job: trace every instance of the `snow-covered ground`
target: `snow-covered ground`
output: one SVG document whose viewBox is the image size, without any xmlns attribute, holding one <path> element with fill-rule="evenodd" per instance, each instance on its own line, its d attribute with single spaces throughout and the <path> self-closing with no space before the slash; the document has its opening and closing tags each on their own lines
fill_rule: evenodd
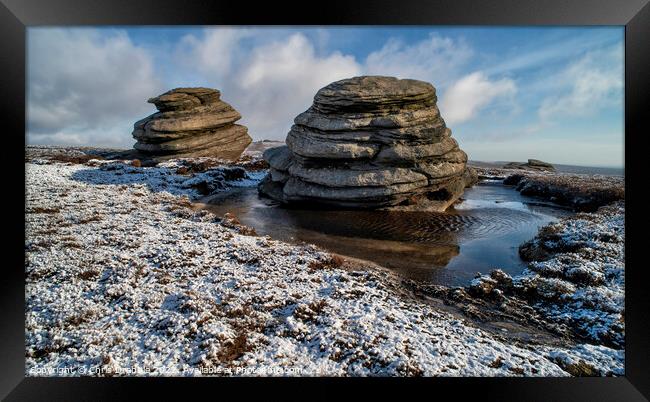
<svg viewBox="0 0 650 402">
<path fill-rule="evenodd" d="M 474 167 L 479 177 L 483 179 L 494 179 L 503 180 L 504 184 L 513 186 L 523 195 L 543 198 L 548 201 L 567 206 L 577 211 L 594 212 L 600 207 L 624 200 L 625 196 L 624 176 L 614 175 L 534 171 L 528 170 L 495 168 Z"/>
<path fill-rule="evenodd" d="M 624 223 L 624 202 L 619 202 L 601 208 L 597 213 L 584 213 L 547 226 L 530 242 L 522 246 L 531 261 L 527 270 L 515 280 L 514 286 L 534 300 L 534 306 L 546 316 L 575 328 L 579 334 L 591 341 L 620 348 L 624 347 L 624 323 L 625 267 L 624 244 L 625 240 Z"/>
<path fill-rule="evenodd" d="M 26 240 L 25 249 L 26 293 L 26 374 L 30 376 L 73 375 L 328 375 L 559 376 L 582 373 L 623 375 L 623 350 L 578 343 L 557 347 L 517 341 L 478 328 L 468 321 L 400 291 L 400 280 L 384 269 L 357 269 L 311 245 L 296 246 L 253 235 L 233 217 L 221 220 L 207 212 L 194 209 L 189 199 L 236 186 L 255 185 L 264 172 L 248 172 L 239 167 L 212 167 L 192 174 L 183 162 L 173 161 L 154 167 L 131 166 L 129 162 L 90 161 L 83 165 L 37 160 L 26 162 Z"/>
</svg>

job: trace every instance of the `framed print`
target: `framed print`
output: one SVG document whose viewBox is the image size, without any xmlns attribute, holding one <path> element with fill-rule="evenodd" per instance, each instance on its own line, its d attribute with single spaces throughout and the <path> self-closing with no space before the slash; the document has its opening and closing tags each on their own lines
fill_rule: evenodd
<svg viewBox="0 0 650 402">
<path fill-rule="evenodd" d="M 154 1 L 2 1 L 2 108 L 4 112 L 9 214 L 4 263 L 1 393 L 8 400 L 126 399 L 134 389 L 170 392 L 181 384 L 279 396 L 306 384 L 307 397 L 339 397 L 343 386 L 369 387 L 379 396 L 390 387 L 444 387 L 446 392 L 495 400 L 647 400 L 648 304 L 640 231 L 642 122 L 648 91 L 649 6 L 645 0 L 618 2 L 413 1 L 321 4 L 314 13 L 288 5 Z"/>
</svg>

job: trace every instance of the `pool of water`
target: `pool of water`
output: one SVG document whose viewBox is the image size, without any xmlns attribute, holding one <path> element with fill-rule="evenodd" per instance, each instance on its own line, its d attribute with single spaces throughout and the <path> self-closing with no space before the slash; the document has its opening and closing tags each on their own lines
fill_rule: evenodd
<svg viewBox="0 0 650 402">
<path fill-rule="evenodd" d="M 450 286 L 465 285 L 479 272 L 486 273 L 498 267 L 511 274 L 519 274 L 525 267 L 518 255 L 518 246 L 535 235 L 540 227 L 571 213 L 558 206 L 521 195 L 511 187 L 505 186 L 499 181 L 486 181 L 466 190 L 463 196 L 464 201 L 445 213 L 428 212 L 378 211 L 286 208 L 271 200 L 259 197 L 256 188 L 237 188 L 209 199 L 201 206 L 219 215 L 229 212 L 234 213 L 244 225 L 254 227 L 259 234 L 294 243 L 307 242 L 336 253 L 375 262 L 409 278 Z"/>
</svg>

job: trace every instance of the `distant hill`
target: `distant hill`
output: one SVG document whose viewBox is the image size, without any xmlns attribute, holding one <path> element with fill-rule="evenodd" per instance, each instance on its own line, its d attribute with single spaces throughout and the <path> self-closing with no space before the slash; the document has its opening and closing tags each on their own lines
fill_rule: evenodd
<svg viewBox="0 0 650 402">
<path fill-rule="evenodd" d="M 563 173 L 586 174 L 597 174 L 611 176 L 624 176 L 624 168 L 602 167 L 594 167 L 570 165 L 558 164 L 553 164 L 557 171 Z M 481 161 L 474 161 L 470 160 L 469 164 L 473 166 L 488 168 L 500 168 L 508 162 L 504 161 L 487 162 Z"/>
</svg>

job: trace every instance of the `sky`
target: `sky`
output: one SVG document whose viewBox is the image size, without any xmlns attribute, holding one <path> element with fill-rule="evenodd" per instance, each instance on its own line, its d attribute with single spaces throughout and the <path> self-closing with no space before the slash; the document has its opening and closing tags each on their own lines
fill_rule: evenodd
<svg viewBox="0 0 650 402">
<path fill-rule="evenodd" d="M 452 133 L 472 161 L 526 161 L 529 157 L 560 164 L 619 167 L 624 165 L 624 27 L 433 27 L 120 27 L 31 27 L 27 31 L 27 144 L 100 146 L 131 148 L 133 123 L 156 111 L 146 100 L 175 87 L 203 86 L 220 89 L 223 99 L 239 111 L 252 139 L 284 140 L 295 116 L 309 107 L 317 90 L 333 81 L 360 75 L 386 75 L 432 82 L 437 91 L 440 111 Z"/>
</svg>

